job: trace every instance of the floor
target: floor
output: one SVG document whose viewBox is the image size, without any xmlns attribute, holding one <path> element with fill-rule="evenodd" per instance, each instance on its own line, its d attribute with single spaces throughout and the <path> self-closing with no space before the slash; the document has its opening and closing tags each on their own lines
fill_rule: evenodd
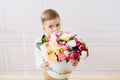
<svg viewBox="0 0 120 80">
<path fill-rule="evenodd" d="M 120 80 L 120 76 L 112 76 L 114 77 L 110 76 L 101 76 L 103 77 L 97 76 L 92 77 L 94 76 L 83 76 L 85 77 L 81 76 L 72 76 L 74 77 L 70 77 L 69 80 Z M 34 77 L 30 77 L 16 76 L 0 76 L 0 80 L 42 80 L 41 77 L 33 76 Z"/>
</svg>

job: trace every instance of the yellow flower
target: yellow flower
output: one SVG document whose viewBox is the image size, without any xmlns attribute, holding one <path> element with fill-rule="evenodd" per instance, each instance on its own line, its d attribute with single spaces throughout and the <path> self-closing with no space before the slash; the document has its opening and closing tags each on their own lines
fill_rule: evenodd
<svg viewBox="0 0 120 80">
<path fill-rule="evenodd" d="M 70 34 L 65 33 L 61 35 L 60 38 L 62 40 L 68 41 L 71 37 L 71 34 Z"/>
</svg>

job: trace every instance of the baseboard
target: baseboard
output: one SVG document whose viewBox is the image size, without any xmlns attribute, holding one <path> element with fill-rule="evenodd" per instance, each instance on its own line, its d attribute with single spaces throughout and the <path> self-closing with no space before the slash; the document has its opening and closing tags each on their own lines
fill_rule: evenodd
<svg viewBox="0 0 120 80">
<path fill-rule="evenodd" d="M 120 76 L 72 76 L 68 78 L 70 79 L 68 80 L 120 80 Z M 6 76 L 0 76 L 0 80 L 42 80 L 42 77 L 36 76 L 8 76 L 4 75 Z"/>
</svg>

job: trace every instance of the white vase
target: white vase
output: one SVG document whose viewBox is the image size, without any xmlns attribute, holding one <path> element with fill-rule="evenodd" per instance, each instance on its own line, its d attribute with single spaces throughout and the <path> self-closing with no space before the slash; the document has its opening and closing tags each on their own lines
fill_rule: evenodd
<svg viewBox="0 0 120 80">
<path fill-rule="evenodd" d="M 69 76 L 70 74 L 71 73 L 63 74 L 65 75 L 59 73 L 63 73 L 67 71 L 71 71 L 76 67 L 71 65 L 73 64 L 69 61 L 70 62 L 63 61 L 61 62 L 55 62 L 51 64 L 50 63 L 50 68 L 53 70 L 47 70 L 48 73 L 51 77 L 59 79 L 63 79 Z"/>
</svg>

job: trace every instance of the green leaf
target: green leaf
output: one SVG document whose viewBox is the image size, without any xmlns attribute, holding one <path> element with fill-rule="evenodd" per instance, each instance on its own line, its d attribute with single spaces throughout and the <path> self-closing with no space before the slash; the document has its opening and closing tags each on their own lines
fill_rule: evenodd
<svg viewBox="0 0 120 80">
<path fill-rule="evenodd" d="M 55 53 L 53 54 L 55 54 L 57 58 L 57 63 L 59 60 L 58 55 Z"/>
<path fill-rule="evenodd" d="M 47 41 L 45 34 L 42 36 L 42 43 L 48 42 Z"/>
<path fill-rule="evenodd" d="M 74 50 L 78 50 L 78 47 L 76 46 L 71 48 Z"/>
<path fill-rule="evenodd" d="M 76 34 L 72 36 L 69 40 L 73 40 L 73 37 L 74 39 L 77 35 Z"/>
<path fill-rule="evenodd" d="M 67 58 L 66 60 L 67 64 L 69 61 Z"/>
<path fill-rule="evenodd" d="M 78 63 L 80 60 L 80 58 L 78 58 Z"/>
<path fill-rule="evenodd" d="M 40 50 L 41 50 L 40 45 L 41 47 L 42 43 L 36 43 L 36 47 Z"/>
</svg>

